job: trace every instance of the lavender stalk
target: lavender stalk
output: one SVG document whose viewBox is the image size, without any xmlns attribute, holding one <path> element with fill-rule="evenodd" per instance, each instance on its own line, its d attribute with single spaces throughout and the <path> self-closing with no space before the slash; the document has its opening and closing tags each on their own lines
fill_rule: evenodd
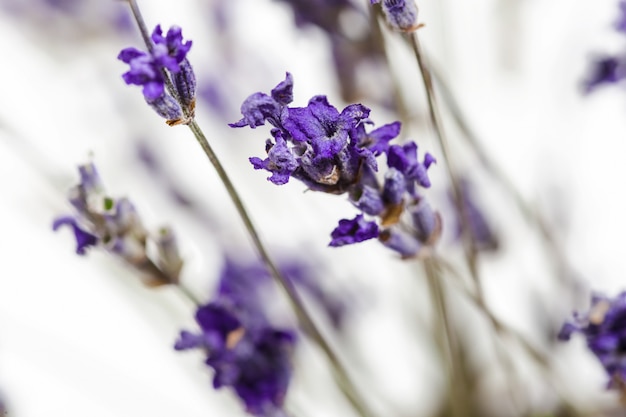
<svg viewBox="0 0 626 417">
<path fill-rule="evenodd" d="M 169 118 L 168 125 L 187 124 L 192 132 L 222 181 L 262 260 L 276 282 L 286 294 L 300 324 L 306 333 L 310 335 L 322 350 L 331 364 L 340 387 L 349 401 L 361 416 L 366 417 L 371 415 L 366 406 L 348 375 L 347 371 L 330 345 L 326 340 L 305 308 L 299 295 L 280 272 L 267 251 L 238 193 L 229 177 L 200 127 L 193 117 L 193 107 L 182 105 L 183 118 Z M 135 0 L 127 0 L 149 51 L 153 51 L 154 47 L 141 13 Z M 168 91 L 180 104 L 184 104 L 180 92 L 173 84 L 166 70 L 162 67 L 163 80 Z"/>
</svg>

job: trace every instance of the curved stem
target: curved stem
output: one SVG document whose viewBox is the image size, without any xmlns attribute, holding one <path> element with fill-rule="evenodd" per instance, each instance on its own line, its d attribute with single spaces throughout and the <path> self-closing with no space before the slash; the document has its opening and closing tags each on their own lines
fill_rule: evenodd
<svg viewBox="0 0 626 417">
<path fill-rule="evenodd" d="M 427 257 L 423 262 L 424 270 L 426 274 L 429 289 L 432 295 L 435 311 L 435 316 L 438 322 L 435 327 L 436 333 L 436 338 L 443 357 L 447 368 L 448 378 L 447 377 L 448 386 L 451 396 L 449 403 L 451 408 L 451 415 L 454 417 L 461 417 L 465 415 L 470 408 L 466 387 L 464 386 L 465 380 L 463 373 L 463 368 L 459 356 L 459 347 L 449 315 L 448 309 L 439 271 L 436 267 L 436 261 Z"/>
<path fill-rule="evenodd" d="M 511 197 L 522 214 L 528 222 L 535 225 L 542 237 L 547 248 L 551 253 L 551 259 L 555 262 L 558 275 L 565 283 L 571 283 L 572 279 L 567 280 L 574 270 L 571 266 L 552 232 L 548 223 L 541 213 L 527 202 L 503 170 L 491 159 L 467 120 L 454 94 L 441 73 L 436 66 L 431 65 L 430 69 L 434 79 L 438 86 L 443 100 L 456 124 L 463 133 L 463 137 L 474 151 L 483 166 Z"/>
<path fill-rule="evenodd" d="M 301 327 L 319 346 L 332 366 L 334 374 L 340 388 L 348 400 L 362 417 L 371 417 L 370 413 L 352 381 L 342 363 L 305 308 L 301 298 L 294 288 L 281 273 L 267 251 L 236 189 L 198 124 L 189 114 L 185 113 L 189 120 L 187 124 L 223 183 L 256 249 L 261 258 L 275 281 L 285 293 Z M 152 50 L 153 46 L 148 31 L 137 4 L 135 0 L 127 0 L 130 6 L 148 49 Z M 180 102 L 169 76 L 165 75 L 166 84 L 169 92 Z"/>
<path fill-rule="evenodd" d="M 306 333 L 310 335 L 322 350 L 331 364 L 340 387 L 350 402 L 363 417 L 371 415 L 365 406 L 343 365 L 334 351 L 320 331 L 305 308 L 301 298 L 293 286 L 281 273 L 267 251 L 239 195 L 223 167 L 198 124 L 195 120 L 188 125 L 223 183 L 262 260 L 269 270 L 273 278 L 286 294 L 300 324 Z"/>
</svg>

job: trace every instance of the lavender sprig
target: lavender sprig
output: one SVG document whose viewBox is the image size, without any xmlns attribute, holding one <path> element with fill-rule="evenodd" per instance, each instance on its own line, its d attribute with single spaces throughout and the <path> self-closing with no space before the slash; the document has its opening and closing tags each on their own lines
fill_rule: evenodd
<svg viewBox="0 0 626 417">
<path fill-rule="evenodd" d="M 84 256 L 88 249 L 94 247 L 101 247 L 141 272 L 145 283 L 150 286 L 158 286 L 171 284 L 178 285 L 180 274 L 183 264 L 173 232 L 170 228 L 164 227 L 155 235 L 150 234 L 143 225 L 139 215 L 131 201 L 126 198 L 113 198 L 107 195 L 94 164 L 90 163 L 79 166 L 80 183 L 70 190 L 69 199 L 77 214 L 58 217 L 52 224 L 55 231 L 64 226 L 71 227 L 77 243 L 76 253 Z M 154 260 L 148 254 L 147 246 L 149 241 L 153 242 L 158 250 L 158 254 Z"/>
<path fill-rule="evenodd" d="M 389 143 L 400 134 L 400 122 L 394 122 L 373 130 L 366 129 L 366 124 L 373 124 L 368 117 L 371 110 L 361 104 L 351 104 L 340 112 L 328 102 L 326 96 L 319 95 L 310 99 L 306 107 L 289 107 L 293 97 L 293 76 L 287 72 L 285 80 L 278 84 L 269 95 L 260 92 L 250 95 L 241 105 L 242 119 L 229 125 L 236 128 L 249 127 L 254 129 L 267 123 L 274 127 L 271 131 L 272 139 L 266 141 L 267 159 L 255 157 L 249 159 L 254 168 L 267 170 L 272 174 L 267 180 L 281 186 L 294 178 L 304 183 L 310 190 L 333 194 L 347 194 L 350 202 L 362 212 L 354 218 L 340 220 L 338 227 L 332 232 L 330 246 L 342 246 L 376 238 L 383 244 L 406 258 L 422 255 L 437 241 L 441 230 L 441 222 L 438 214 L 432 210 L 419 189 L 431 186 L 427 170 L 436 160 L 428 152 L 420 162 L 418 158 L 417 145 L 413 142 L 401 146 Z M 381 184 L 376 174 L 379 169 L 377 157 L 386 156 L 387 171 Z M 403 215 L 408 218 L 408 222 L 401 222 Z"/>
<path fill-rule="evenodd" d="M 262 260 L 279 286 L 285 293 L 297 317 L 300 324 L 313 339 L 323 351 L 332 366 L 337 381 L 345 396 L 361 416 L 366 417 L 371 415 L 351 380 L 346 370 L 336 354 L 320 331 L 303 304 L 300 296 L 282 275 L 265 248 L 255 227 L 233 184 L 197 122 L 193 118 L 193 114 L 186 113 L 184 106 L 183 111 L 187 117 L 183 124 L 187 124 L 218 174 L 239 214 Z M 154 46 L 136 1 L 132 0 L 127 0 L 149 52 L 153 50 Z M 177 98 L 176 88 L 167 74 L 164 78 L 166 88 L 173 97 Z"/>
<path fill-rule="evenodd" d="M 231 387 L 244 404 L 247 412 L 255 416 L 270 417 L 284 416 L 283 406 L 293 371 L 291 358 L 296 342 L 296 335 L 293 330 L 277 328 L 268 319 L 265 306 L 258 290 L 268 276 L 261 264 L 246 265 L 232 259 L 227 259 L 221 273 L 218 289 L 212 301 L 199 307 L 196 312 L 195 317 L 200 329 L 200 333 L 182 331 L 175 345 L 175 350 L 202 349 L 206 355 L 206 365 L 214 369 L 213 388 Z"/>
<path fill-rule="evenodd" d="M 603 295 L 594 295 L 591 299 L 591 306 L 588 312 L 582 314 L 575 312 L 571 321 L 566 321 L 557 337 L 563 341 L 569 341 L 573 333 L 580 333 L 585 337 L 588 347 L 601 363 L 609 377 L 608 388 L 620 391 L 623 400 L 626 400 L 626 292 L 622 292 L 612 299 Z"/>
</svg>

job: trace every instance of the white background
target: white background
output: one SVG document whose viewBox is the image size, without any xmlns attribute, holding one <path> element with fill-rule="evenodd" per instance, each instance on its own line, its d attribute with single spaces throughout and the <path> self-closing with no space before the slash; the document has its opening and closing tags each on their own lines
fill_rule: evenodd
<svg viewBox="0 0 626 417">
<path fill-rule="evenodd" d="M 64 193 L 78 179 L 74 166 L 93 158 L 111 195 L 131 197 L 151 230 L 168 223 L 178 232 L 186 262 L 183 280 L 208 298 L 220 267 L 220 248 L 238 248 L 244 258 L 251 253 L 247 239 L 219 180 L 185 127 L 169 128 L 143 103 L 139 87 L 125 86 L 119 75 L 126 69 L 115 57 L 127 45 L 141 46 L 138 36 L 112 34 L 98 13 L 79 30 L 72 20 L 40 14 L 0 15 L 0 190 L 2 197 L 0 208 L 0 384 L 15 416 L 169 416 L 244 415 L 230 393 L 213 391 L 200 355 L 175 353 L 171 347 L 180 328 L 193 328 L 192 307 L 170 289 L 151 292 L 140 285 L 133 273 L 105 254 L 93 250 L 87 257 L 76 257 L 70 231 L 51 232 L 52 218 L 70 211 Z M 626 92 L 620 87 L 602 89 L 588 97 L 580 93 L 591 53 L 623 51 L 626 39 L 611 29 L 618 12 L 617 2 L 550 0 L 433 0 L 420 2 L 421 39 L 448 79 L 483 144 L 528 200 L 541 207 L 555 224 L 567 257 L 582 277 L 583 300 L 590 288 L 612 295 L 624 288 L 626 203 L 622 190 L 625 176 Z M 375 242 L 339 249 L 327 249 L 328 236 L 339 218 L 353 216 L 354 210 L 343 197 L 304 193 L 300 183 L 276 188 L 248 164 L 247 156 L 262 155 L 267 129 L 232 131 L 224 125 L 239 119 L 238 105 L 251 92 L 271 90 L 289 70 L 295 77 L 295 105 L 304 105 L 313 94 L 325 94 L 341 108 L 323 35 L 313 29 L 295 32 L 290 11 L 281 3 L 264 0 L 233 0 L 233 25 L 229 37 L 219 37 L 211 24 L 208 2 L 181 0 L 140 4 L 149 26 L 178 24 L 194 43 L 190 56 L 200 84 L 218 78 L 231 104 L 222 118 L 199 107 L 198 119 L 242 194 L 264 238 L 276 252 L 298 254 L 323 264 L 323 276 L 330 286 L 359 293 L 348 337 L 335 339 L 338 348 L 360 352 L 344 356 L 375 410 L 426 415 L 435 405 L 442 378 L 429 341 L 427 296 L 422 282 L 415 283 L 416 263 L 403 263 Z M 497 315 L 541 344 L 537 323 L 557 324 L 574 306 L 552 281 L 550 267 L 535 235 L 493 180 L 481 172 L 474 158 L 460 151 L 459 166 L 479 183 L 479 194 L 503 237 L 503 254 L 487 258 L 482 265 L 488 299 Z M 298 417 L 350 414 L 330 381 L 322 355 L 304 343 L 288 405 Z M 603 392 L 604 374 L 578 339 L 558 350 L 556 371 L 568 381 L 562 386 L 587 408 L 612 399 Z M 201 221 L 181 211 L 162 191 L 162 182 L 150 176 L 135 158 L 137 141 L 147 141 L 163 161 L 171 178 L 195 198 L 210 220 Z M 422 92 L 412 58 L 397 42 L 391 44 L 395 64 L 417 113 L 424 115 Z M 430 131 L 417 123 L 404 128 L 403 133 L 437 156 L 438 151 Z M 443 205 L 445 197 L 443 164 L 434 167 L 431 198 Z M 532 391 L 530 401 L 541 410 L 553 401 L 540 384 Z M 533 367 L 520 358 L 522 374 L 530 386 L 540 378 Z M 380 125 L 395 120 L 393 115 L 374 107 L 371 118 Z M 503 375 L 486 373 L 485 389 L 497 389 Z M 441 253 L 459 256 L 449 238 L 441 244 Z M 547 311 L 531 303 L 531 294 L 539 294 Z M 484 328 L 476 331 L 476 346 L 484 342 Z M 459 143 L 457 130 L 449 126 L 450 135 Z M 473 319 L 465 329 L 481 328 Z"/>
</svg>

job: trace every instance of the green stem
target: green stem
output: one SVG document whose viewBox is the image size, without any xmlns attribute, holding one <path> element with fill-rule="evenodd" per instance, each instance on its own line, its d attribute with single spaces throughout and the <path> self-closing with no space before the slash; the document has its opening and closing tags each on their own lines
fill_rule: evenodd
<svg viewBox="0 0 626 417">
<path fill-rule="evenodd" d="M 362 417 L 368 417 L 372 416 L 358 392 L 342 363 L 305 308 L 301 298 L 294 288 L 281 273 L 267 251 L 238 193 L 220 161 L 196 121 L 191 118 L 187 124 L 212 165 L 216 171 L 246 228 L 261 259 L 278 285 L 285 293 L 301 327 L 317 344 L 326 356 L 332 367 L 334 375 L 340 388 L 350 403 Z M 147 28 L 135 0 L 127 0 L 144 39 L 149 50 L 153 47 Z M 169 92 L 179 101 L 168 75 L 165 79 Z"/>
</svg>

